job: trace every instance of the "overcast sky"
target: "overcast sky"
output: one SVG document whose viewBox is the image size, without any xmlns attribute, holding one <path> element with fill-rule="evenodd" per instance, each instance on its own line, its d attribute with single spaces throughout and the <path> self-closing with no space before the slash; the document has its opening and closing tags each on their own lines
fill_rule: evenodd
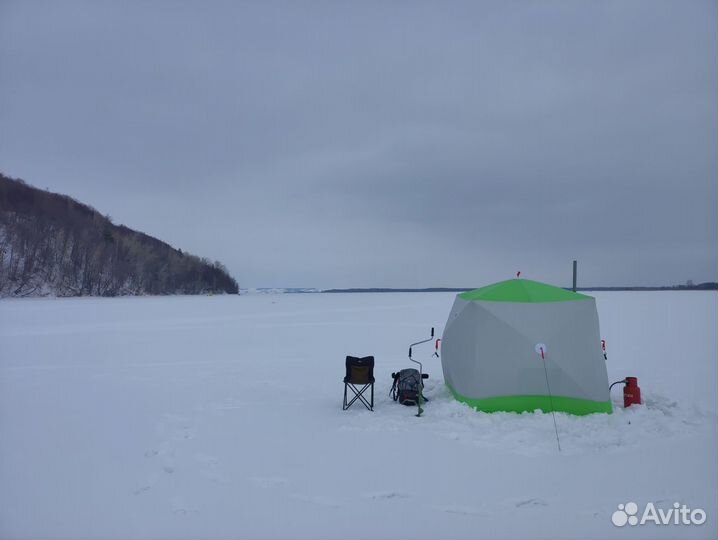
<svg viewBox="0 0 718 540">
<path fill-rule="evenodd" d="M 242 287 L 450 286 L 471 287 L 513 277 L 518 269 L 528 278 L 570 286 L 572 259 L 579 259 L 579 285 L 668 284 L 718 280 L 718 10 L 716 1 L 634 1 L 356 2 L 332 1 L 240 2 L 1 2 L 0 7 L 0 171 L 40 187 L 74 196 L 122 223 L 201 256 L 224 262 Z"/>
</svg>

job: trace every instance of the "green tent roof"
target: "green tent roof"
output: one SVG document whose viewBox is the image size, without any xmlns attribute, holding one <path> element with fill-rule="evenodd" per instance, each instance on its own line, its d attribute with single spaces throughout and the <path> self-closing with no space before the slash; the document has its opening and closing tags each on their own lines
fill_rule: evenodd
<svg viewBox="0 0 718 540">
<path fill-rule="evenodd" d="M 464 300 L 472 300 L 502 302 L 531 303 L 560 302 L 564 301 L 585 300 L 592 298 L 588 296 L 543 283 L 524 279 L 513 279 L 493 284 L 457 295 Z"/>
</svg>

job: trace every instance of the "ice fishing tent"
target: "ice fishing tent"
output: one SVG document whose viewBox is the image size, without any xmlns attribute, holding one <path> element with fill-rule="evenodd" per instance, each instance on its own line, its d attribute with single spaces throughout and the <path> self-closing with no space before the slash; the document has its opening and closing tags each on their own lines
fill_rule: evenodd
<svg viewBox="0 0 718 540">
<path fill-rule="evenodd" d="M 599 412 L 612 413 L 605 360 L 601 349 L 598 317 L 595 298 L 538 282 L 521 279 L 512 279 L 457 295 L 445 327 L 442 339 L 442 366 L 446 384 L 456 399 L 483 411 L 532 411 L 537 409 L 562 411 L 579 415 Z M 545 358 L 540 357 L 542 345 Z"/>
</svg>

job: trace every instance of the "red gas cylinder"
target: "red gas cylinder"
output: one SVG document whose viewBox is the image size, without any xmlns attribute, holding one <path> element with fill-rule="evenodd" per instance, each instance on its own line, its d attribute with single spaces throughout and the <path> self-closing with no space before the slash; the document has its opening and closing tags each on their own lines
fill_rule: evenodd
<svg viewBox="0 0 718 540">
<path fill-rule="evenodd" d="M 625 385 L 623 390 L 624 400 L 624 407 L 628 407 L 634 404 L 641 404 L 641 392 L 639 387 L 637 383 L 637 377 L 626 377 L 625 381 Z"/>
</svg>

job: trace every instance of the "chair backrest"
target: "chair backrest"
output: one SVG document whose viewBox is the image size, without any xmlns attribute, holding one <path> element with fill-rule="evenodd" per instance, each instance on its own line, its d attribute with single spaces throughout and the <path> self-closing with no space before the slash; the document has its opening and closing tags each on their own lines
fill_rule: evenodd
<svg viewBox="0 0 718 540">
<path fill-rule="evenodd" d="M 351 356 L 346 356 L 346 375 L 344 381 L 353 384 L 369 384 L 374 382 L 373 367 L 374 369 L 374 356 L 369 356 L 360 358 Z"/>
</svg>

